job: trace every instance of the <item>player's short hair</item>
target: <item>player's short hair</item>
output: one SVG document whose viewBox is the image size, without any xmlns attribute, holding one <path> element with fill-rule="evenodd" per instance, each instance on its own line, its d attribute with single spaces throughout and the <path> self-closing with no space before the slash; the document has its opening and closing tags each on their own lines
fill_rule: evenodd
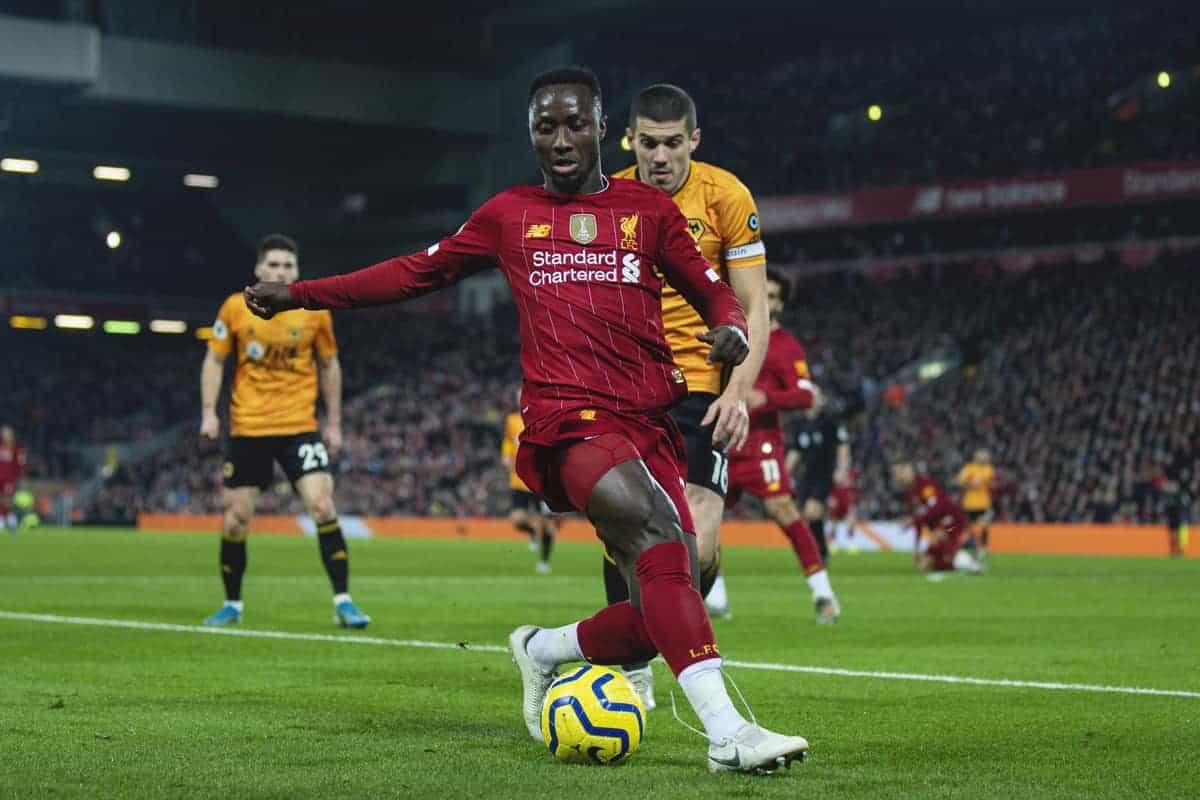
<svg viewBox="0 0 1200 800">
<path fill-rule="evenodd" d="M 662 123 L 684 120 L 689 135 L 697 128 L 697 113 L 695 103 L 685 90 L 673 84 L 662 83 L 652 85 L 642 90 L 636 95 L 631 103 L 628 126 L 632 130 L 636 130 L 636 119 L 642 117 Z"/>
<path fill-rule="evenodd" d="M 295 240 L 285 235 L 276 233 L 264 236 L 259 242 L 257 248 L 257 263 L 261 263 L 264 259 L 268 251 L 275 250 L 283 250 L 289 252 L 298 257 L 298 246 Z"/>
<path fill-rule="evenodd" d="M 788 303 L 791 297 L 792 291 L 792 284 L 789 278 L 785 276 L 782 272 L 768 268 L 766 274 L 767 281 L 773 282 L 779 284 L 781 299 L 784 303 Z"/>
<path fill-rule="evenodd" d="M 587 86 L 592 94 L 594 102 L 598 105 L 602 105 L 601 89 L 599 80 L 593 70 L 584 66 L 576 66 L 572 65 L 550 69 L 539 74 L 531 81 L 528 96 L 528 100 L 531 104 L 537 91 L 547 86 L 567 84 Z"/>
</svg>

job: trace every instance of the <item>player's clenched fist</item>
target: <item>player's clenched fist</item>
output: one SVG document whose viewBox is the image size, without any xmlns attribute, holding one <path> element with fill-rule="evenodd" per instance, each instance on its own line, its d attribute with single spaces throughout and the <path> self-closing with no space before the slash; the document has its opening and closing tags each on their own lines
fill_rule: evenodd
<svg viewBox="0 0 1200 800">
<path fill-rule="evenodd" d="M 708 363 L 720 363 L 735 366 L 741 363 L 748 355 L 749 347 L 746 335 L 743 331 L 732 325 L 724 325 L 696 335 L 698 339 L 712 345 L 707 358 Z"/>
<path fill-rule="evenodd" d="M 281 282 L 269 282 L 261 281 L 252 286 L 244 287 L 244 298 L 247 306 L 255 315 L 265 319 L 270 319 L 275 313 L 300 307 L 292 298 L 288 285 Z"/>
</svg>

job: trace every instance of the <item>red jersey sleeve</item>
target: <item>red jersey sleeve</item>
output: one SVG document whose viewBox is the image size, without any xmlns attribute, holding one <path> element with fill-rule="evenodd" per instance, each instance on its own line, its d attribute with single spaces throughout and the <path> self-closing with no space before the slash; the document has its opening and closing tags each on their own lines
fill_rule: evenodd
<svg viewBox="0 0 1200 800">
<path fill-rule="evenodd" d="M 482 270 L 495 266 L 499 249 L 501 228 L 496 210 L 499 198 L 493 198 L 472 215 L 457 233 L 441 240 L 422 252 L 390 259 L 356 271 L 319 279 L 294 282 L 289 289 L 293 300 L 308 309 L 343 309 L 382 305 L 429 294 Z"/>
<path fill-rule="evenodd" d="M 687 228 L 687 221 L 673 201 L 663 192 L 657 214 L 660 227 L 658 239 L 659 247 L 656 256 L 659 265 L 671 286 L 678 290 L 710 328 L 728 325 L 734 326 L 745 335 L 748 331 L 744 310 L 730 286 L 721 279 L 704 258 Z"/>
<path fill-rule="evenodd" d="M 761 387 L 766 397 L 766 404 L 755 411 L 774 411 L 803 409 L 811 407 L 814 399 L 813 386 L 809 378 L 809 371 L 803 346 L 789 333 L 772 338 L 771 344 L 763 370 L 770 372 L 775 385 Z"/>
</svg>

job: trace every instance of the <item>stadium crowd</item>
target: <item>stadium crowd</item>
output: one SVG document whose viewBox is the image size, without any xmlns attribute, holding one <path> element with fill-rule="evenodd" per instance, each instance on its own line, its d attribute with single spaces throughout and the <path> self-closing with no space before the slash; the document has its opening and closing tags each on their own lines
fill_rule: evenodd
<svg viewBox="0 0 1200 800">
<path fill-rule="evenodd" d="M 1075 260 L 1011 272 L 989 261 L 937 266 L 885 277 L 846 273 L 800 282 L 788 326 L 807 343 L 815 375 L 853 419 L 855 465 L 862 473 L 860 511 L 865 516 L 892 516 L 899 511 L 884 468 L 891 457 L 913 456 L 946 482 L 977 447 L 990 447 L 1003 479 L 998 510 L 1009 519 L 1057 521 L 1157 520 L 1161 509 L 1153 478 L 1182 450 L 1200 458 L 1200 333 L 1190 301 L 1199 290 L 1195 252 L 1138 251 L 1136 260 L 1130 253 L 1081 253 Z M 466 515 L 502 513 L 508 496 L 497 453 L 503 413 L 511 407 L 519 375 L 514 332 L 507 307 L 486 326 L 414 319 L 394 310 L 391 317 L 341 315 L 338 324 L 347 379 L 344 452 L 337 464 L 337 502 L 342 513 Z M 204 450 L 190 427 L 173 444 L 146 462 L 123 466 L 94 500 L 88 515 L 111 520 L 146 510 L 208 512 L 218 510 L 221 456 L 215 448 Z M 958 354 L 962 367 L 927 385 L 912 388 L 899 407 L 882 402 L 883 390 L 902 367 L 935 353 Z M 280 475 L 280 491 L 263 499 L 263 512 L 293 513 L 300 507 Z M 174 375 L 177 391 L 195 405 L 193 355 Z"/>
<path fill-rule="evenodd" d="M 823 33 L 820 41 L 805 41 L 797 31 L 755 32 L 756 47 L 739 49 L 736 61 L 719 60 L 720 78 L 716 78 L 710 50 L 687 37 L 647 36 L 646 46 L 623 48 L 626 58 L 602 71 L 606 88 L 630 91 L 655 79 L 680 84 L 696 97 L 704 138 L 702 156 L 733 170 L 758 194 L 848 190 L 868 186 L 917 183 L 939 178 L 998 176 L 1167 158 L 1184 159 L 1200 156 L 1200 142 L 1193 134 L 1200 120 L 1195 103 L 1176 99 L 1200 86 L 1200 42 L 1195 35 L 1197 9 L 1180 7 L 1167 14 L 1150 7 L 1125 4 L 1118 8 L 1098 7 L 1066 17 L 1030 15 L 1017 22 L 985 26 L 948 17 L 937 26 L 898 23 L 873 42 L 859 31 L 851 42 Z M 1170 91 L 1157 88 L 1157 73 L 1173 69 Z M 881 119 L 871 123 L 866 109 L 879 103 Z M 781 51 L 794 54 L 781 62 Z"/>
<path fill-rule="evenodd" d="M 854 278 L 848 295 L 829 287 L 837 278 L 802 288 L 807 301 L 796 329 L 809 335 L 820 378 L 836 388 L 882 397 L 883 381 L 905 364 L 933 352 L 958 352 L 963 367 L 925 386 L 912 389 L 902 403 L 874 402 L 858 428 L 855 446 L 857 467 L 864 470 L 862 514 L 893 515 L 897 505 L 887 486 L 886 462 L 899 456 L 914 457 L 947 484 L 976 447 L 990 448 L 1003 476 L 1001 513 L 1009 518 L 1030 521 L 1152 521 L 1160 518 L 1162 498 L 1155 488 L 1157 475 L 1176 457 L 1200 459 L 1200 330 L 1191 300 L 1200 286 L 1195 252 L 1149 254 L 1143 250 L 1120 255 L 1109 253 L 1006 275 L 993 264 L 945 267 L 881 284 Z M 839 297 L 852 311 L 839 310 L 827 297 Z"/>
</svg>

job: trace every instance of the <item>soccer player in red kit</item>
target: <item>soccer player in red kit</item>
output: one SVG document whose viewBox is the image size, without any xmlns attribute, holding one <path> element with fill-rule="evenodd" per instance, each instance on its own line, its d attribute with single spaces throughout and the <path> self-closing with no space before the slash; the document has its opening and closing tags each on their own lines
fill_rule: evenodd
<svg viewBox="0 0 1200 800">
<path fill-rule="evenodd" d="M 767 269 L 767 297 L 770 322 L 770 338 L 764 363 L 748 399 L 750 414 L 750 430 L 745 446 L 730 453 L 729 470 L 728 505 L 735 505 L 744 491 L 760 499 L 768 517 L 781 528 L 789 540 L 806 576 L 816 608 L 817 622 L 824 624 L 835 622 L 840 614 L 840 607 L 835 597 L 815 537 L 798 510 L 786 462 L 780 412 L 809 408 L 819 401 L 819 391 L 810 380 L 805 350 L 800 342 L 781 326 L 779 319 L 790 293 L 790 282 L 778 271 Z M 710 594 L 708 600 L 710 606 L 724 599 Z"/>
<path fill-rule="evenodd" d="M 894 485 L 905 492 L 904 499 L 914 524 L 914 562 L 924 571 L 932 573 L 958 570 L 974 574 L 982 574 L 983 568 L 969 553 L 960 549 L 967 533 L 967 520 L 964 511 L 929 475 L 918 473 L 912 462 L 901 460 L 891 466 L 891 475 Z M 932 538 L 923 555 L 918 551 L 922 530 L 928 530 Z"/>
<path fill-rule="evenodd" d="M 721 656 L 694 579 L 697 551 L 684 492 L 684 455 L 679 433 L 667 412 L 687 394 L 664 337 L 659 295 L 665 278 L 701 313 L 709 329 L 699 335 L 714 362 L 737 364 L 748 354 L 743 308 L 698 251 L 680 211 L 664 192 L 631 180 L 608 180 L 601 171 L 599 150 L 606 128 L 598 82 L 590 69 L 566 68 L 543 73 L 532 82 L 528 98 L 529 132 L 545 185 L 512 188 L 489 199 L 457 232 L 419 253 L 389 260 L 356 272 L 289 285 L 260 283 L 245 290 L 248 306 L 263 317 L 290 308 L 353 308 L 395 302 L 434 291 L 484 269 L 498 266 L 512 289 L 519 317 L 523 382 L 521 412 L 526 424 L 517 455 L 518 474 L 552 509 L 584 511 L 630 585 L 632 600 L 607 606 L 591 617 L 556 629 L 518 626 L 508 640 L 523 683 L 522 713 L 530 735 L 539 742 L 541 704 L 560 664 L 581 660 L 610 666 L 647 660 L 661 652 L 703 724 L 709 742 L 708 765 L 712 771 L 768 772 L 805 757 L 808 745 L 804 738 L 773 733 L 743 718 L 730 701 L 721 672 Z M 716 435 L 738 446 L 743 435 L 732 413 L 717 420 Z"/>
<path fill-rule="evenodd" d="M 26 463 L 26 455 L 23 447 L 16 441 L 14 429 L 9 425 L 0 426 L 0 527 L 16 529 L 16 520 L 10 520 L 13 507 L 13 498 L 19 483 L 24 478 Z"/>
</svg>

